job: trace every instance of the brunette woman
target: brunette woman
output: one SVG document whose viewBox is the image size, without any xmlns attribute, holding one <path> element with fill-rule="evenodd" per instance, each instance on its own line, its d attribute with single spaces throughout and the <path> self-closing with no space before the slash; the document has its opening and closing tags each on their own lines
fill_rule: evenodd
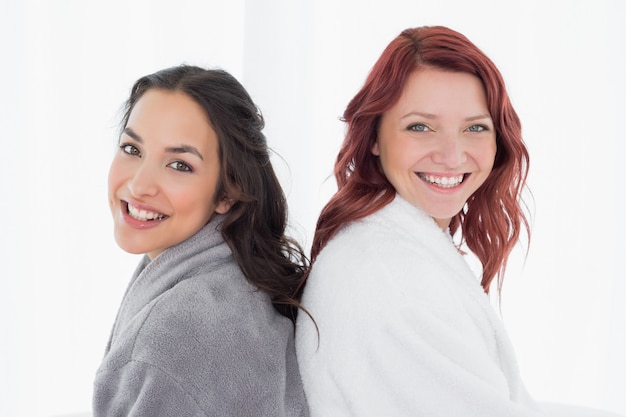
<svg viewBox="0 0 626 417">
<path fill-rule="evenodd" d="M 104 358 L 96 376 L 93 409 L 95 417 L 128 416 L 308 416 L 308 411 L 296 362 L 293 336 L 298 302 L 295 292 L 307 263 L 299 246 L 285 234 L 287 215 L 286 201 L 270 161 L 261 115 L 243 86 L 227 72 L 180 65 L 140 78 L 133 87 L 124 114 L 118 148 L 111 165 L 109 179 L 109 203 L 113 217 L 115 240 L 125 252 L 145 254 L 134 273 L 119 310 Z"/>
</svg>

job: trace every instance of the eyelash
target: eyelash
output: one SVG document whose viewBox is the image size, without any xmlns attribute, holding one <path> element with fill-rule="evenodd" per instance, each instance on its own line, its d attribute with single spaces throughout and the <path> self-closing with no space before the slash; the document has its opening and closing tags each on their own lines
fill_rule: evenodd
<svg viewBox="0 0 626 417">
<path fill-rule="evenodd" d="M 417 123 L 415 124 L 409 125 L 407 129 L 411 131 L 418 132 L 425 132 L 430 130 L 430 128 L 424 124 L 422 123 Z M 415 129 L 419 127 L 421 129 Z"/>
<path fill-rule="evenodd" d="M 411 131 L 418 132 L 426 132 L 431 130 L 428 126 L 422 123 L 416 123 L 416 124 L 409 125 L 407 129 Z M 489 128 L 485 125 L 478 124 L 470 126 L 467 130 L 470 132 L 477 133 L 478 133 L 486 131 L 489 131 Z M 474 128 L 478 128 L 478 130 L 473 130 Z M 419 128 L 421 129 L 416 129 Z"/>
<path fill-rule="evenodd" d="M 188 164 L 182 161 L 174 161 L 167 165 L 176 171 L 181 172 L 193 172 L 192 167 Z M 126 154 L 132 156 L 141 156 L 139 149 L 135 146 L 128 143 L 124 143 L 120 145 L 121 151 Z"/>
<path fill-rule="evenodd" d="M 140 154 L 138 148 L 131 144 L 125 143 L 124 143 L 120 145 L 120 150 L 126 154 L 134 156 L 139 156 Z"/>
<path fill-rule="evenodd" d="M 489 131 L 489 128 L 485 125 L 473 125 L 468 128 L 468 131 L 477 133 L 487 131 Z M 479 128 L 479 130 L 470 130 L 473 128 Z"/>
<path fill-rule="evenodd" d="M 182 172 L 193 172 L 193 169 L 187 163 L 180 161 L 175 161 L 167 165 L 177 171 Z M 174 167 L 179 165 L 179 168 Z M 178 169 L 181 167 L 182 165 L 182 169 Z"/>
</svg>

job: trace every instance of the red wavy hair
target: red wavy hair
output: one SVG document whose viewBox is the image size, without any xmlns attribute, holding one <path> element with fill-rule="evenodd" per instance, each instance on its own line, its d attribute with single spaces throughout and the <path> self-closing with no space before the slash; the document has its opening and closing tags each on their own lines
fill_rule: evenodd
<svg viewBox="0 0 626 417">
<path fill-rule="evenodd" d="M 318 220 L 311 251 L 311 263 L 326 244 L 344 225 L 378 211 L 392 201 L 396 192 L 379 168 L 378 160 L 370 151 L 376 140 L 379 121 L 382 114 L 393 106 L 399 99 L 407 79 L 412 72 L 426 66 L 452 71 L 469 73 L 478 77 L 484 86 L 489 110 L 495 126 L 497 149 L 493 169 L 483 185 L 469 198 L 463 210 L 451 220 L 450 229 L 452 235 L 461 228 L 461 238 L 482 263 L 482 288 L 488 293 L 493 279 L 498 275 L 498 287 L 500 291 L 508 257 L 519 238 L 523 226 L 530 238 L 529 224 L 521 205 L 521 193 L 526 181 L 529 161 L 528 152 L 522 138 L 520 121 L 509 99 L 502 76 L 492 61 L 478 48 L 463 35 L 446 27 L 436 26 L 406 29 L 388 45 L 373 67 L 363 86 L 346 108 L 343 118 L 347 125 L 346 135 L 335 164 L 334 172 L 339 189 L 323 209 Z"/>
</svg>

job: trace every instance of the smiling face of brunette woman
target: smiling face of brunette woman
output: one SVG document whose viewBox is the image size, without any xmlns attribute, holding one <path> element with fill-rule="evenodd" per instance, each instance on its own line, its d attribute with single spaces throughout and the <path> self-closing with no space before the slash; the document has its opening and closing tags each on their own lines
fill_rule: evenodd
<svg viewBox="0 0 626 417">
<path fill-rule="evenodd" d="M 119 145 L 110 168 L 108 181 L 110 206 L 114 222 L 114 235 L 119 246 L 127 252 L 136 254 L 147 253 L 152 260 L 167 248 L 182 242 L 196 233 L 217 213 L 226 213 L 231 206 L 225 199 L 215 199 L 219 180 L 220 167 L 218 138 L 201 106 L 183 93 L 152 89 L 143 94 L 132 109 L 126 126 L 120 138 Z"/>
</svg>

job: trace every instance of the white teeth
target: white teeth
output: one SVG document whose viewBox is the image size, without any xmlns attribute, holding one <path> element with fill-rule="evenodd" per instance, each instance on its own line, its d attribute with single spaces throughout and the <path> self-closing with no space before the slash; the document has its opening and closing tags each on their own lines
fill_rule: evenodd
<svg viewBox="0 0 626 417">
<path fill-rule="evenodd" d="M 436 177 L 432 175 L 427 175 L 420 173 L 418 175 L 423 179 L 430 183 L 438 186 L 444 188 L 452 188 L 459 185 L 465 179 L 463 174 L 457 176 L 449 177 Z"/>
<path fill-rule="evenodd" d="M 165 215 L 157 213 L 144 210 L 140 210 L 136 208 L 129 204 L 128 205 L 128 212 L 130 216 L 137 220 L 143 221 L 154 220 L 160 220 L 166 217 Z"/>
</svg>

